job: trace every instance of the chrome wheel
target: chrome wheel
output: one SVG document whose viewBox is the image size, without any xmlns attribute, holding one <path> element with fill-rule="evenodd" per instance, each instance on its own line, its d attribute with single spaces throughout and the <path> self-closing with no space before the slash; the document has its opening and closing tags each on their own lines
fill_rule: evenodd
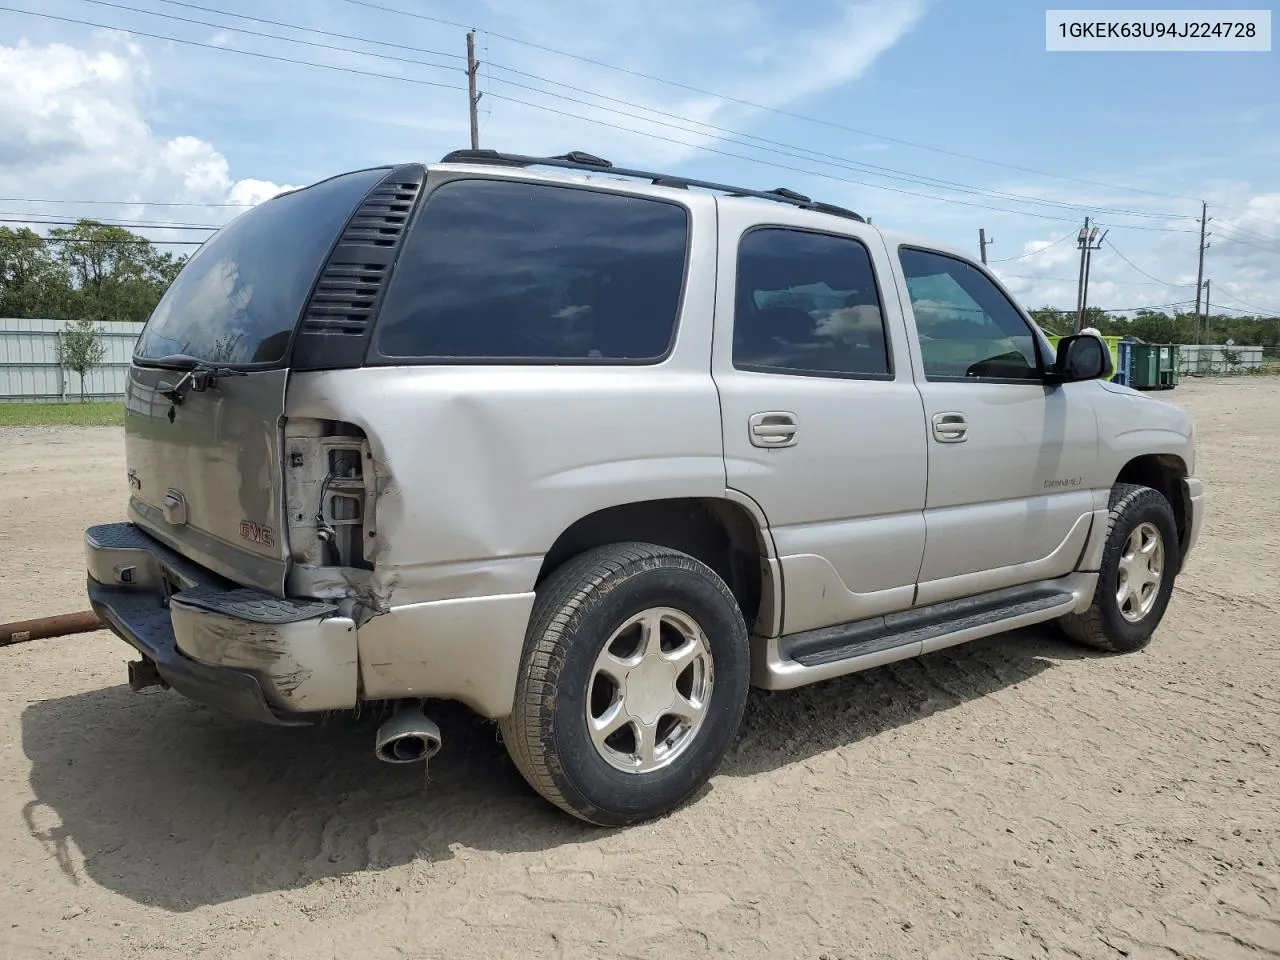
<svg viewBox="0 0 1280 960">
<path fill-rule="evenodd" d="M 694 740 L 705 719 L 714 680 L 713 662 L 706 634 L 694 619 L 674 608 L 661 607 L 648 609 L 630 618 L 606 641 L 588 680 L 586 720 L 590 737 L 600 756 L 614 768 L 630 773 L 645 773 L 663 768 L 678 758 Z"/>
<path fill-rule="evenodd" d="M 1144 522 L 1134 529 L 1119 560 L 1116 599 L 1118 608 L 1124 619 L 1132 623 L 1137 623 L 1147 616 L 1155 605 L 1163 577 L 1165 562 L 1165 550 L 1163 538 L 1157 527 L 1151 522 Z"/>
</svg>

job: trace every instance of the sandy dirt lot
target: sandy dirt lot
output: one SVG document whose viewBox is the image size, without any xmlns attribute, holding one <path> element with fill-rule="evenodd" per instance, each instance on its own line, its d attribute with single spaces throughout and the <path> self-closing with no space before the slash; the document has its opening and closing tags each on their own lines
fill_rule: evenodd
<svg viewBox="0 0 1280 960">
<path fill-rule="evenodd" d="M 1167 397 L 1197 414 L 1209 508 L 1203 538 L 1151 648 L 1134 656 L 1085 655 L 1046 629 L 1023 631 L 789 694 L 753 693 L 741 737 L 721 773 L 695 803 L 663 821 L 621 832 L 587 828 L 560 815 L 525 788 L 488 725 L 457 708 L 437 711 L 446 744 L 429 775 L 376 762 L 369 720 L 344 721 L 306 732 L 260 728 L 221 718 L 166 691 L 132 694 L 124 684 L 127 648 L 103 632 L 0 649 L 0 958 L 210 958 L 554 957 L 1007 958 L 1254 958 L 1280 955 L 1280 597 L 1280 381 L 1188 382 Z M 0 621 L 83 609 L 81 529 L 121 517 L 126 488 L 118 430 L 0 430 Z"/>
</svg>

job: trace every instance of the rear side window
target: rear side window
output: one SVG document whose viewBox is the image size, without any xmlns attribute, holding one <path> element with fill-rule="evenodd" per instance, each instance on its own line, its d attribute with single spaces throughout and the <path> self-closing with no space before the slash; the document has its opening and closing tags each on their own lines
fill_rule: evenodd
<svg viewBox="0 0 1280 960">
<path fill-rule="evenodd" d="M 856 239 L 783 228 L 760 228 L 747 233 L 741 240 L 738 257 L 733 352 L 734 367 L 761 372 L 860 378 L 888 379 L 892 376 L 881 302 L 869 253 Z"/>
<path fill-rule="evenodd" d="M 685 208 L 669 202 L 572 188 L 508 181 L 462 180 L 445 183 L 432 193 L 399 258 L 377 325 L 374 348 L 386 360 L 546 362 L 653 362 L 667 355 L 674 334 L 684 281 L 689 221 Z"/>
<path fill-rule="evenodd" d="M 296 323 L 331 247 L 356 207 L 389 169 L 379 168 L 346 174 L 267 201 L 237 217 L 202 245 L 181 271 L 159 302 L 140 337 L 134 356 L 147 361 L 180 354 L 222 364 L 277 363 L 285 358 Z"/>
</svg>

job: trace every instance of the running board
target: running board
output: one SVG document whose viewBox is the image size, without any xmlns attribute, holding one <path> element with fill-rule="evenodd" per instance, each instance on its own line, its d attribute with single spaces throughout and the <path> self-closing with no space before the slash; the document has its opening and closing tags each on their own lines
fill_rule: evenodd
<svg viewBox="0 0 1280 960">
<path fill-rule="evenodd" d="M 1076 609 L 1081 595 L 1063 583 L 1013 588 L 849 623 L 756 642 L 752 682 L 767 689 L 786 689 L 912 657 L 975 639 L 1058 618 Z"/>
</svg>

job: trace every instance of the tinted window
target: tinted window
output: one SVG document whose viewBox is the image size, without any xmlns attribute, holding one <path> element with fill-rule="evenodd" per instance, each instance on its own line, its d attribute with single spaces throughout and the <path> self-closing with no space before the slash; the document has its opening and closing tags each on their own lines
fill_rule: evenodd
<svg viewBox="0 0 1280 960">
<path fill-rule="evenodd" d="M 399 260 L 378 323 L 375 348 L 386 358 L 588 361 L 657 360 L 667 353 L 676 324 L 686 260 L 687 214 L 679 205 L 635 197 L 519 182 L 467 180 L 445 183 L 431 194 Z"/>
<path fill-rule="evenodd" d="M 929 379 L 969 378 L 1024 379 L 1040 377 L 1040 362 L 1032 329 L 1005 296 L 978 268 L 951 256 L 904 248 L 900 255 L 918 331 L 925 373 Z"/>
<path fill-rule="evenodd" d="M 890 368 L 882 309 L 870 257 L 865 247 L 856 240 L 780 228 L 754 229 L 743 237 L 739 246 L 733 350 L 735 367 L 770 372 L 848 376 L 890 376 Z"/>
<path fill-rule="evenodd" d="M 336 238 L 357 205 L 387 172 L 385 168 L 346 174 L 264 202 L 235 219 L 203 244 L 180 272 L 158 304 L 139 339 L 135 355 L 149 360 L 180 353 L 220 363 L 273 363 L 283 360 L 296 324 L 314 282 Z"/>
</svg>

